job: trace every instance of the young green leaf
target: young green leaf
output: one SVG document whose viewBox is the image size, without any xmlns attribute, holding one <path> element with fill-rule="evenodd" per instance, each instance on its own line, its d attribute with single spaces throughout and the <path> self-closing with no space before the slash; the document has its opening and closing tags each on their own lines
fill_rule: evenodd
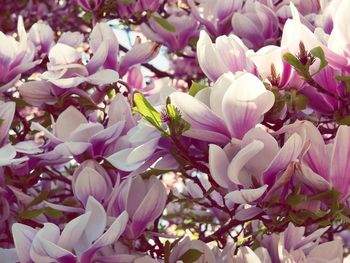
<svg viewBox="0 0 350 263">
<path fill-rule="evenodd" d="M 320 64 L 319 68 L 315 74 L 319 73 L 323 68 L 325 68 L 328 64 L 327 60 L 326 60 L 324 52 L 321 47 L 314 47 L 310 52 L 313 56 L 318 58 L 320 60 Z"/>
<path fill-rule="evenodd" d="M 40 215 L 41 214 L 45 211 L 45 208 L 39 208 L 41 209 L 29 210 L 25 211 L 19 215 L 21 219 L 33 219 Z"/>
<path fill-rule="evenodd" d="M 306 201 L 307 199 L 307 197 L 303 195 L 296 194 L 294 195 L 290 195 L 286 198 L 286 202 L 293 208 L 294 208 L 299 204 Z"/>
<path fill-rule="evenodd" d="M 50 207 L 46 207 L 44 213 L 47 216 L 51 218 L 60 218 L 64 216 L 64 215 L 61 211 L 54 209 Z"/>
<path fill-rule="evenodd" d="M 176 30 L 175 26 L 174 26 L 165 19 L 159 16 L 154 16 L 156 15 L 152 16 L 155 21 L 162 27 L 166 30 L 170 32 L 176 32 Z"/>
<path fill-rule="evenodd" d="M 292 54 L 290 53 L 286 53 L 283 55 L 283 59 L 286 61 L 298 71 L 300 72 L 304 72 L 305 71 L 305 67 L 299 60 L 299 59 Z"/>
<path fill-rule="evenodd" d="M 340 125 L 350 125 L 350 115 L 348 115 L 346 116 L 341 118 L 337 120 L 336 121 L 337 124 Z"/>
<path fill-rule="evenodd" d="M 308 99 L 305 95 L 301 94 L 298 94 L 295 98 L 296 108 L 299 110 L 303 110 L 307 107 L 308 103 Z"/>
<path fill-rule="evenodd" d="M 134 110 L 139 113 L 142 117 L 152 124 L 155 127 L 159 130 L 163 132 L 163 130 L 161 126 L 162 121 L 161 120 L 161 114 L 156 110 L 154 108 L 144 97 L 142 94 L 138 93 L 137 92 L 134 96 L 135 109 Z"/>
<path fill-rule="evenodd" d="M 33 199 L 33 200 L 29 205 L 29 207 L 32 206 L 36 205 L 47 199 L 47 198 L 49 194 L 49 192 L 47 191 L 42 191 L 37 197 Z"/>
<path fill-rule="evenodd" d="M 193 96 L 194 97 L 198 92 L 206 87 L 205 85 L 192 81 L 191 87 L 190 87 L 189 91 L 189 95 Z"/>
</svg>

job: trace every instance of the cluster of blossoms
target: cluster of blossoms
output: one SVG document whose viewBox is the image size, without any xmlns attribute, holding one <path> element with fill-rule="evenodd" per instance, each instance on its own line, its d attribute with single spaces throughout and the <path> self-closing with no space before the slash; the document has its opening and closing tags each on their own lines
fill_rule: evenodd
<svg viewBox="0 0 350 263">
<path fill-rule="evenodd" d="M 105 262 L 128 263 L 340 263 L 350 258 L 350 33 L 350 0 L 63 0 L 57 1 L 5 0 L 0 8 L 0 55 L 0 261 L 6 263 L 101 263 Z M 125 34 L 131 44 L 125 45 Z M 153 62 L 160 58 L 168 62 Z"/>
</svg>

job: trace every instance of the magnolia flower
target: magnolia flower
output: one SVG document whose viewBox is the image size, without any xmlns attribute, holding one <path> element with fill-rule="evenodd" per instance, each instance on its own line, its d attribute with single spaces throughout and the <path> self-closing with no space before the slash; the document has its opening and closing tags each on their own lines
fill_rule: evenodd
<svg viewBox="0 0 350 263">
<path fill-rule="evenodd" d="M 253 251 L 250 247 L 244 246 L 242 246 L 237 249 L 237 254 L 234 256 L 232 256 L 232 259 L 228 260 L 227 263 L 243 263 L 247 262 L 266 263 L 270 263 L 272 262 L 270 256 L 267 251 L 266 248 L 260 247 Z"/>
<path fill-rule="evenodd" d="M 37 106 L 38 107 L 44 104 L 53 105 L 56 101 L 56 96 L 54 96 L 53 92 L 54 88 L 54 85 L 48 82 L 44 81 L 30 81 L 23 83 L 19 88 L 19 92 L 23 100 L 29 104 L 33 106 Z"/>
<path fill-rule="evenodd" d="M 100 6 L 103 2 L 105 0 L 75 0 L 75 2 L 85 10 L 88 11 L 96 11 Z"/>
<path fill-rule="evenodd" d="M 124 210 L 128 212 L 130 218 L 124 236 L 129 239 L 135 239 L 143 233 L 149 224 L 153 224 L 156 219 L 162 214 L 166 203 L 167 195 L 164 185 L 157 179 L 155 177 L 145 180 L 138 175 L 134 177 L 130 176 L 122 182 L 111 198 L 108 205 L 108 213 L 115 216 L 119 216 Z"/>
<path fill-rule="evenodd" d="M 115 98 L 111 104 L 110 110 L 111 118 L 108 123 L 106 129 L 102 124 L 98 123 L 89 122 L 86 118 L 79 110 L 72 106 L 70 106 L 63 112 L 59 115 L 56 121 L 53 125 L 53 131 L 51 132 L 39 124 L 33 122 L 31 128 L 34 130 L 43 131 L 49 140 L 47 146 L 56 147 L 53 151 L 42 154 L 34 157 L 44 160 L 51 161 L 59 161 L 64 160 L 72 155 L 80 161 L 87 156 L 93 157 L 98 155 L 107 156 L 107 148 L 118 139 L 123 132 L 128 130 L 133 125 L 133 121 L 131 116 L 130 107 L 123 96 L 119 93 Z M 119 106 L 118 113 L 115 112 L 116 108 L 114 108 Z M 83 158 L 83 153 L 87 154 Z"/>
<path fill-rule="evenodd" d="M 84 206 L 86 205 L 89 196 L 93 196 L 99 203 L 103 203 L 109 196 L 112 190 L 112 183 L 107 172 L 105 170 L 100 164 L 93 160 L 87 160 L 82 163 L 75 171 L 73 175 L 72 182 L 73 193 L 77 199 L 81 201 Z"/>
<path fill-rule="evenodd" d="M 1 122 L 0 127 L 0 167 L 9 165 L 14 164 L 19 164 L 29 159 L 27 156 L 19 157 L 21 158 L 16 158 L 17 152 L 21 152 L 21 150 L 16 148 L 16 146 L 9 143 L 9 132 L 14 116 L 16 108 L 16 104 L 13 102 L 0 102 L 0 118 Z M 0 178 L 0 188 L 1 186 L 1 180 Z"/>
<path fill-rule="evenodd" d="M 328 47 L 337 54 L 346 58 L 347 60 L 347 65 L 349 68 L 350 60 L 350 34 L 346 26 L 350 22 L 350 18 L 347 11 L 350 7 L 350 1 L 341 1 L 335 13 L 333 23 L 333 29 L 330 35 L 328 43 Z"/>
<path fill-rule="evenodd" d="M 283 0 L 282 2 L 281 0 L 276 8 L 277 9 L 279 9 L 284 7 L 290 5 L 290 3 L 293 3 L 301 14 L 305 16 L 309 14 L 316 14 L 320 11 L 320 7 L 321 7 L 320 1 L 316 0 L 303 1 L 301 0 Z"/>
<path fill-rule="evenodd" d="M 226 203 L 230 206 L 235 203 L 241 204 L 252 203 L 263 195 L 268 187 L 276 192 L 276 187 L 280 184 L 279 181 L 284 180 L 284 174 L 289 172 L 288 167 L 291 163 L 295 162 L 303 149 L 303 142 L 301 138 L 298 134 L 293 134 L 280 149 L 277 142 L 269 133 L 260 128 L 255 128 L 246 133 L 241 141 L 234 141 L 223 149 L 216 145 L 212 144 L 209 147 L 209 167 L 211 175 L 216 182 L 222 187 L 230 191 L 225 197 Z M 238 185 L 244 187 L 238 190 Z"/>
<path fill-rule="evenodd" d="M 327 231 L 328 227 L 319 229 L 307 236 L 305 236 L 305 227 L 296 227 L 290 222 L 289 225 L 281 235 L 274 234 L 264 237 L 260 242 L 267 250 L 271 258 L 271 262 L 301 262 L 314 263 L 318 262 L 322 263 L 324 262 L 341 263 L 343 258 L 343 250 L 341 240 L 336 240 L 320 244 L 319 243 L 320 237 Z"/>
<path fill-rule="evenodd" d="M 117 70 L 120 76 L 124 76 L 130 67 L 150 61 L 159 53 L 159 44 L 148 42 L 141 43 L 140 38 L 137 38 L 133 47 L 118 61 L 119 43 L 111 27 L 105 23 L 97 23 L 91 32 L 89 44 L 92 51 L 96 53 L 85 66 L 92 72 L 94 72 L 101 66 L 106 69 Z"/>
<path fill-rule="evenodd" d="M 30 28 L 28 35 L 28 39 L 32 42 L 39 52 L 47 54 L 52 46 L 53 46 L 54 42 L 54 33 L 51 27 L 45 23 L 41 21 L 40 21 L 36 23 Z"/>
<path fill-rule="evenodd" d="M 265 44 L 270 44 L 274 42 L 279 33 L 279 27 L 278 20 L 274 12 L 269 7 L 265 5 L 255 1 L 249 0 L 239 12 L 235 12 L 232 17 L 232 23 L 233 31 L 237 36 L 241 37 L 243 41 L 247 46 L 247 47 L 255 49 L 261 47 Z"/>
<path fill-rule="evenodd" d="M 264 80 L 268 80 L 272 85 L 282 89 L 284 88 L 286 89 L 290 87 L 299 87 L 304 83 L 292 68 L 282 57 L 285 52 L 281 47 L 270 45 L 267 46 L 263 47 L 256 52 L 249 54 L 249 58 L 253 61 L 257 69 L 258 73 Z"/>
<path fill-rule="evenodd" d="M 198 35 L 198 28 L 199 24 L 195 19 L 185 14 L 181 15 L 175 15 L 173 14 L 166 19 L 176 30 L 173 32 L 163 28 L 154 18 L 148 19 L 149 26 L 145 23 L 141 25 L 141 29 L 144 35 L 150 39 L 154 41 L 165 45 L 173 51 L 177 51 L 183 49 L 188 43 L 192 39 L 196 38 Z"/>
<path fill-rule="evenodd" d="M 231 28 L 228 22 L 230 19 L 233 13 L 241 8 L 243 4 L 243 0 L 223 0 L 225 1 L 208 0 L 200 1 L 196 0 L 189 0 L 188 3 L 191 8 L 191 13 L 201 24 L 205 26 L 207 30 L 211 35 L 216 36 L 224 35 L 230 33 Z M 197 5 L 195 4 L 200 3 Z"/>
<path fill-rule="evenodd" d="M 311 31 L 308 27 L 301 23 L 299 14 L 295 6 L 291 4 L 291 8 L 293 15 L 293 19 L 288 19 L 285 24 L 283 30 L 281 41 L 281 47 L 286 49 L 293 54 L 297 54 L 299 51 L 299 45 L 301 41 L 304 43 L 305 49 L 309 51 L 316 47 L 321 47 L 325 53 L 326 59 L 333 68 L 340 69 L 344 69 L 348 70 L 350 62 L 346 55 L 339 48 L 337 43 L 347 42 L 346 37 L 343 33 L 336 33 L 340 31 L 333 29 L 334 33 L 331 33 L 332 37 L 329 37 L 329 40 L 325 39 L 319 39 L 319 35 L 317 35 Z M 339 28 L 342 28 L 344 16 L 341 16 L 342 13 L 340 11 L 339 18 L 340 22 Z M 341 40 L 336 38 L 342 34 Z M 347 1 L 341 2 L 346 5 Z M 345 6 L 340 9 L 344 11 Z"/>
<path fill-rule="evenodd" d="M 176 245 L 171 252 L 169 260 L 170 263 L 175 263 L 179 262 L 180 259 L 188 250 L 193 249 L 198 251 L 202 253 L 202 255 L 195 261 L 192 262 L 195 263 L 200 263 L 204 262 L 209 263 L 214 263 L 216 262 L 214 256 L 212 252 L 209 248 L 203 241 L 199 240 L 191 240 L 187 237 L 186 237 L 178 243 Z"/>
<path fill-rule="evenodd" d="M 4 102 L 0 101 L 0 117 L 1 121 L 0 130 L 0 146 L 3 146 L 8 143 L 8 139 L 9 133 L 8 135 L 13 120 L 16 108 L 16 104 L 13 102 Z"/>
<path fill-rule="evenodd" d="M 343 0 L 334 0 L 330 1 L 323 1 L 321 4 L 321 10 L 320 14 L 316 15 L 315 22 L 316 26 L 321 28 L 323 29 L 325 33 L 330 34 L 333 28 L 334 21 L 334 17 L 339 6 L 342 1 Z"/>
<path fill-rule="evenodd" d="M 282 131 L 296 132 L 300 134 L 305 142 L 309 142 L 309 146 L 307 151 L 303 157 L 301 162 L 298 166 L 298 176 L 301 181 L 312 188 L 315 191 L 326 191 L 334 187 L 341 193 L 340 199 L 344 201 L 350 197 L 350 181 L 348 177 L 349 169 L 348 165 L 348 160 L 350 152 L 350 146 L 348 142 L 350 139 L 350 127 L 344 125 L 340 125 L 337 132 L 333 143 L 329 144 L 325 144 L 324 140 L 318 129 L 311 123 L 306 121 L 300 122 L 300 121 L 288 126 L 284 127 Z"/>
<path fill-rule="evenodd" d="M 225 73 L 230 72 L 246 71 L 254 73 L 255 69 L 253 64 L 250 59 L 246 55 L 248 48 L 244 44 L 238 37 L 234 35 L 226 36 L 221 36 L 217 38 L 215 43 L 213 43 L 208 35 L 205 31 L 201 31 L 199 39 L 197 43 L 197 56 L 200 67 L 208 78 L 213 81 L 216 81 L 221 75 Z"/>
<path fill-rule="evenodd" d="M 320 92 L 314 87 L 305 83 L 300 91 L 300 92 L 309 98 L 308 103 L 308 107 L 312 109 L 325 115 L 333 115 L 335 111 L 341 110 L 344 106 L 344 102 L 341 102 L 336 98 L 334 96 L 344 97 L 346 96 L 347 92 L 345 83 L 336 79 L 336 78 L 342 74 L 340 70 L 333 69 L 332 67 L 326 67 L 314 76 L 315 81 L 322 87 L 325 87 L 331 94 L 335 95 L 331 96 L 327 94 Z"/>
<path fill-rule="evenodd" d="M 10 36 L 6 36 L 3 32 L 0 32 L 0 92 L 6 91 L 13 86 L 21 78 L 21 74 L 33 68 L 37 62 L 33 61 L 34 55 L 34 51 L 33 47 L 29 41 L 25 30 L 23 22 L 23 18 L 20 16 L 18 20 L 17 31 L 18 31 L 19 41 L 16 41 L 14 37 Z"/>
<path fill-rule="evenodd" d="M 107 216 L 102 205 L 92 197 L 89 197 L 86 207 L 86 212 L 80 216 L 67 223 L 61 233 L 59 227 L 51 223 L 44 223 L 44 227 L 39 230 L 33 228 L 16 222 L 12 227 L 12 231 L 15 245 L 20 262 L 35 262 L 39 263 L 50 262 L 93 262 L 94 255 L 99 249 L 113 244 L 121 235 L 124 231 L 129 216 L 126 212 L 121 213 L 119 217 L 115 219 L 106 232 L 104 232 L 107 222 Z"/>
<path fill-rule="evenodd" d="M 97 65 L 88 67 L 80 64 L 81 58 L 81 54 L 74 48 L 68 45 L 60 43 L 58 43 L 51 48 L 48 57 L 50 62 L 46 64 L 49 70 L 40 75 L 41 78 L 61 88 L 70 88 L 78 86 L 82 83 L 87 82 L 96 85 L 103 85 L 112 83 L 117 81 L 119 77 L 118 73 L 114 70 L 106 69 L 98 71 L 96 70 L 102 65 L 96 60 L 90 60 L 90 65 L 94 63 Z"/>
<path fill-rule="evenodd" d="M 108 157 L 106 159 L 110 164 L 119 169 L 123 171 L 132 171 L 142 166 L 147 160 L 153 156 L 157 148 L 160 137 L 160 132 L 143 121 L 140 121 L 136 126 L 129 130 L 127 134 L 119 139 L 116 143 L 108 146 L 105 153 Z M 151 165 L 152 163 L 148 164 Z"/>
<path fill-rule="evenodd" d="M 159 7 L 164 1 L 162 0 L 136 0 L 129 3 L 128 3 L 117 1 L 116 4 L 118 12 L 119 15 L 124 18 L 129 18 L 135 15 L 136 14 L 141 14 L 145 11 L 149 12 L 153 12 L 157 10 Z"/>
<path fill-rule="evenodd" d="M 273 93 L 267 90 L 262 82 L 255 76 L 249 73 L 236 74 L 226 73 L 219 78 L 212 87 L 204 89 L 199 92 L 193 97 L 187 94 L 178 92 L 173 93 L 170 97 L 173 104 L 181 111 L 183 118 L 191 124 L 191 129 L 183 134 L 189 137 L 215 143 L 224 144 L 228 142 L 233 138 L 241 139 L 245 133 L 262 121 L 263 115 L 274 105 L 274 97 Z"/>
</svg>

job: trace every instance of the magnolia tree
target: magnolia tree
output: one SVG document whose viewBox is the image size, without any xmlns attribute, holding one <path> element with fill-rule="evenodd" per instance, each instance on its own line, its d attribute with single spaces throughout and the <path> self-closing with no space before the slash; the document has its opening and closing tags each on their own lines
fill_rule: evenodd
<svg viewBox="0 0 350 263">
<path fill-rule="evenodd" d="M 344 262 L 350 253 L 350 24 L 350 0 L 55 0 L 3 0 L 0 5 L 0 260 L 5 263 L 75 263 L 280 263 L 305 262 L 309 263 Z"/>
</svg>

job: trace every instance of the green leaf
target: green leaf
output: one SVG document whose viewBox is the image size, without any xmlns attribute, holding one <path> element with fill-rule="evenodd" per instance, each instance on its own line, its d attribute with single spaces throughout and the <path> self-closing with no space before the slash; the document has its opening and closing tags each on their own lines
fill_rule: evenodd
<svg viewBox="0 0 350 263">
<path fill-rule="evenodd" d="M 298 94 L 295 98 L 296 108 L 299 110 L 303 110 L 307 107 L 308 103 L 308 99 L 305 95 L 301 94 Z"/>
<path fill-rule="evenodd" d="M 29 205 L 29 207 L 34 206 L 41 203 L 42 201 L 46 200 L 49 194 L 49 192 L 47 191 L 42 191 Z"/>
<path fill-rule="evenodd" d="M 302 225 L 304 223 L 304 219 L 300 218 L 300 216 L 297 216 L 299 215 L 293 212 L 290 212 L 289 215 L 290 218 L 293 223 L 297 225 Z"/>
<path fill-rule="evenodd" d="M 297 194 L 295 195 L 290 195 L 286 198 L 286 202 L 293 208 L 294 208 L 299 204 L 307 200 L 307 197 L 303 195 L 299 195 Z"/>
<path fill-rule="evenodd" d="M 203 253 L 201 251 L 194 249 L 190 249 L 182 255 L 182 256 L 178 259 L 183 261 L 183 263 L 193 263 L 199 259 L 202 255 Z"/>
<path fill-rule="evenodd" d="M 123 4 L 131 4 L 135 2 L 135 0 L 121 0 Z"/>
<path fill-rule="evenodd" d="M 172 121 L 178 123 L 181 119 L 181 115 L 179 111 L 175 106 L 171 104 L 167 104 L 166 106 L 167 108 L 167 112 Z"/>
<path fill-rule="evenodd" d="M 83 15 L 82 19 L 84 22 L 89 23 L 92 21 L 93 16 L 91 12 L 87 12 Z"/>
<path fill-rule="evenodd" d="M 324 192 L 321 193 L 313 196 L 308 196 L 308 200 L 317 200 L 321 201 L 328 200 L 336 200 L 337 198 L 340 194 L 335 188 L 332 188 L 331 190 Z"/>
<path fill-rule="evenodd" d="M 193 96 L 194 97 L 198 92 L 206 87 L 205 85 L 192 81 L 191 87 L 190 87 L 189 91 L 189 95 Z"/>
<path fill-rule="evenodd" d="M 165 19 L 159 16 L 156 16 L 154 15 L 152 16 L 155 21 L 162 27 L 168 31 L 171 32 L 176 32 L 176 30 L 175 26 L 174 26 Z"/>
<path fill-rule="evenodd" d="M 299 60 L 299 59 L 292 54 L 290 53 L 286 53 L 283 55 L 283 59 L 286 61 L 298 71 L 300 72 L 304 72 L 305 71 L 305 67 L 304 66 Z"/>
<path fill-rule="evenodd" d="M 162 132 L 163 132 L 163 130 L 161 126 L 162 121 L 161 120 L 161 114 L 157 111 L 154 108 L 144 97 L 142 94 L 138 93 L 134 94 L 135 112 L 137 112 L 145 119 L 149 122 L 155 127 Z"/>
<path fill-rule="evenodd" d="M 33 219 L 35 218 L 44 212 L 45 208 L 39 208 L 41 209 L 30 210 L 24 211 L 24 212 L 20 214 L 20 218 L 25 219 Z"/>
<path fill-rule="evenodd" d="M 340 125 L 350 125 L 350 115 L 348 115 L 346 116 L 341 118 L 337 120 L 336 121 L 337 124 Z"/>
<path fill-rule="evenodd" d="M 196 47 L 197 45 L 197 43 L 199 39 L 197 38 L 193 38 L 189 40 L 188 44 L 191 46 Z"/>
<path fill-rule="evenodd" d="M 114 89 L 112 89 L 108 91 L 107 95 L 109 99 L 111 99 L 115 97 L 116 93 Z"/>
<path fill-rule="evenodd" d="M 346 215 L 342 213 L 341 213 L 337 216 L 337 220 L 344 224 L 350 224 L 350 218 Z"/>
<path fill-rule="evenodd" d="M 342 81 L 345 82 L 350 82 L 350 76 L 336 76 L 336 80 Z"/>
<path fill-rule="evenodd" d="M 328 65 L 328 63 L 325 57 L 324 51 L 323 51 L 321 47 L 317 47 L 313 48 L 310 52 L 312 55 L 318 58 L 319 58 L 320 62 L 320 64 L 319 68 L 315 74 L 317 74 L 319 72 Z"/>
<path fill-rule="evenodd" d="M 63 212 L 60 211 L 52 208 L 50 207 L 46 207 L 44 213 L 47 216 L 51 218 L 60 218 L 64 216 Z"/>
</svg>

